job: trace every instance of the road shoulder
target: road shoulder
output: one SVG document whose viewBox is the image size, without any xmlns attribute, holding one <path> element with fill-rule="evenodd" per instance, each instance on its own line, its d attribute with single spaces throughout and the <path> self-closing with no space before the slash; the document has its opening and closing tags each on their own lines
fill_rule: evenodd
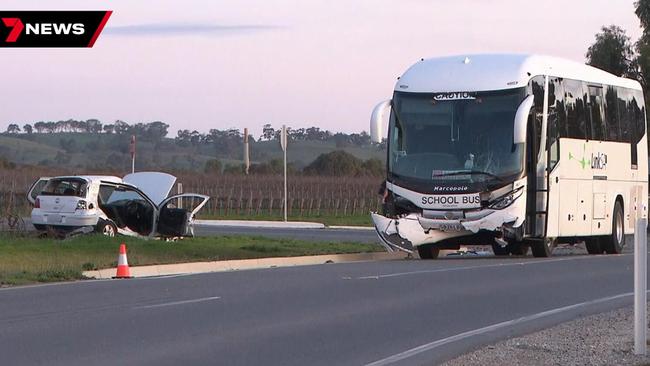
<svg viewBox="0 0 650 366">
<path fill-rule="evenodd" d="M 637 356 L 633 355 L 633 308 L 629 306 L 619 309 L 600 314 L 585 317 L 555 326 L 545 330 L 514 338 L 484 347 L 444 363 L 445 366 L 476 365 L 486 366 L 511 364 L 543 366 L 554 365 L 650 365 L 650 357 Z"/>
</svg>

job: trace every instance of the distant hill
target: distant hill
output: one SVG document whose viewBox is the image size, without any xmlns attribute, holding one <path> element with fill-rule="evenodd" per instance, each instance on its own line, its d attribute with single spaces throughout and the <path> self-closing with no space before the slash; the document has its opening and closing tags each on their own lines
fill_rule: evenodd
<svg viewBox="0 0 650 366">
<path fill-rule="evenodd" d="M 83 171 L 130 170 L 129 134 L 72 132 L 55 132 L 53 133 L 0 133 L 0 156 L 16 164 L 48 166 Z M 205 141 L 197 142 L 163 137 L 154 139 L 145 137 L 138 139 L 136 165 L 139 170 L 187 170 L 202 171 L 207 160 L 218 159 L 225 166 L 231 164 L 241 164 L 243 155 L 243 140 L 233 138 L 226 143 Z M 343 150 L 362 160 L 375 159 L 385 160 L 386 151 L 375 145 L 359 143 L 355 144 L 340 143 L 331 139 L 327 141 L 310 140 L 290 141 L 287 153 L 288 161 L 298 168 L 303 168 L 315 160 L 319 155 L 337 150 Z M 282 151 L 277 140 L 257 141 L 250 139 L 251 163 L 262 163 L 282 158 Z"/>
</svg>

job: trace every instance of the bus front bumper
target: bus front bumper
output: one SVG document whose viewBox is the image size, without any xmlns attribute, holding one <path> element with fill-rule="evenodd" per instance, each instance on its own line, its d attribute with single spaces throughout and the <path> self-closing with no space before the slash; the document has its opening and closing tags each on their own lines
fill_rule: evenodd
<svg viewBox="0 0 650 366">
<path fill-rule="evenodd" d="M 476 234 L 480 231 L 490 231 L 495 232 L 501 230 L 506 224 L 510 227 L 516 228 L 523 224 L 523 210 L 522 199 L 504 210 L 484 210 L 470 218 L 450 220 L 425 218 L 419 214 L 414 213 L 395 219 L 385 217 L 376 213 L 371 214 L 372 219 L 381 244 L 389 251 L 401 250 L 411 254 L 418 245 L 433 244 L 448 239 Z M 492 243 L 484 243 L 488 245 Z"/>
</svg>

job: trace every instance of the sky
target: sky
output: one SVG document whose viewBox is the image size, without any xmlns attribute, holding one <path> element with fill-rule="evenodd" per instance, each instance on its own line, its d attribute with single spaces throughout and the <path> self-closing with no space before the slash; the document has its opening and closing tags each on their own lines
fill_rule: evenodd
<svg viewBox="0 0 650 366">
<path fill-rule="evenodd" d="M 285 124 L 294 128 L 315 126 L 333 131 L 352 132 L 367 131 L 372 108 L 381 101 L 390 98 L 396 79 L 412 64 L 422 58 L 459 54 L 505 52 L 545 54 L 583 61 L 586 50 L 602 25 L 620 25 L 635 42 L 641 32 L 639 22 L 634 13 L 634 0 L 242 0 L 156 0 L 82 1 L 60 0 L 43 8 L 43 1 L 23 0 L 2 0 L 2 10 L 113 10 L 112 16 L 92 49 L 0 49 L 1 88 L 0 95 L 0 131 L 10 123 L 26 124 L 42 120 L 97 119 L 109 124 L 118 119 L 133 123 L 160 120 L 170 125 L 170 136 L 180 128 L 205 132 L 211 129 L 248 128 L 257 136 L 266 122 L 278 127 Z"/>
</svg>

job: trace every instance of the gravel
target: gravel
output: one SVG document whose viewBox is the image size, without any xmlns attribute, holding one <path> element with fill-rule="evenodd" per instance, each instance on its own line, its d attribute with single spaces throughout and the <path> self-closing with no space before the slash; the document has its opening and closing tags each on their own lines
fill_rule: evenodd
<svg viewBox="0 0 650 366">
<path fill-rule="evenodd" d="M 498 365 L 529 365 L 533 366 L 560 365 L 650 365 L 650 357 L 633 355 L 633 307 L 627 307 L 601 314 L 585 317 L 544 330 L 521 337 L 514 338 L 480 349 L 444 363 L 445 366 L 458 366 L 479 365 L 483 366 Z"/>
</svg>

